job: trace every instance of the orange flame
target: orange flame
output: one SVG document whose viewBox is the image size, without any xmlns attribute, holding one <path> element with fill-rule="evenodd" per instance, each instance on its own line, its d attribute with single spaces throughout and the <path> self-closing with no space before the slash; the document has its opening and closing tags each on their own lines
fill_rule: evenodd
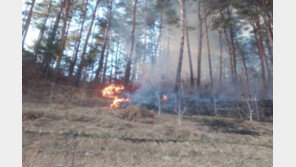
<svg viewBox="0 0 296 167">
<path fill-rule="evenodd" d="M 162 95 L 162 100 L 165 101 L 169 98 L 165 95 Z"/>
<path fill-rule="evenodd" d="M 122 85 L 118 85 L 112 84 L 108 86 L 103 89 L 102 90 L 102 96 L 113 99 L 113 101 L 110 105 L 111 110 L 112 109 L 116 108 L 120 108 L 121 103 L 123 102 L 127 102 L 131 99 L 127 98 L 120 98 L 116 95 L 122 92 L 123 89 L 124 91 L 124 86 Z"/>
</svg>

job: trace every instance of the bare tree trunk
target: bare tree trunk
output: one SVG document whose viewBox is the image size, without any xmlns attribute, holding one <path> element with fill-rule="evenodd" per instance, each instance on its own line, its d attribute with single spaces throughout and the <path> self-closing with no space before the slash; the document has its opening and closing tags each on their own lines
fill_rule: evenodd
<svg viewBox="0 0 296 167">
<path fill-rule="evenodd" d="M 215 117 L 219 116 L 218 115 L 217 107 L 216 103 L 216 99 L 214 95 L 213 99 L 214 101 L 214 109 Z"/>
<path fill-rule="evenodd" d="M 106 54 L 105 58 L 104 67 L 102 79 L 102 85 L 105 85 L 106 79 L 106 74 L 108 62 L 109 52 L 110 49 L 109 38 L 107 40 L 107 50 L 105 56 Z"/>
<path fill-rule="evenodd" d="M 169 26 L 168 28 L 168 33 L 167 46 L 167 60 L 169 66 L 170 49 L 170 40 L 171 30 Z"/>
<path fill-rule="evenodd" d="M 272 8 L 268 10 L 264 10 L 262 13 L 262 16 L 264 23 L 267 34 L 269 44 L 272 49 L 273 47 L 273 32 L 271 27 L 272 25 L 272 12 L 273 8 L 272 10 L 273 3 L 272 5 L 272 0 L 266 0 L 262 2 L 263 8 L 267 9 L 267 7 L 268 9 L 270 5 L 271 7 Z M 256 6 L 256 11 L 259 12 L 259 8 L 260 7 Z M 271 14 L 271 19 L 270 17 Z"/>
<path fill-rule="evenodd" d="M 116 56 L 115 58 L 113 54 L 111 57 L 111 59 L 109 71 L 109 81 L 107 82 L 112 83 L 114 76 L 113 71 L 115 71 L 115 62 Z M 110 41 L 109 39 L 108 45 L 108 49 L 111 53 L 110 47 L 113 47 L 114 49 L 114 44 L 110 46 Z M 116 52 L 115 54 L 117 54 Z"/>
<path fill-rule="evenodd" d="M 251 123 L 253 120 L 253 114 L 252 116 L 253 112 L 249 103 L 249 100 L 246 99 L 247 107 L 248 105 L 249 115 L 249 119 Z"/>
<path fill-rule="evenodd" d="M 29 12 L 30 10 L 30 6 L 29 5 L 25 5 L 26 10 L 25 8 L 24 13 L 22 13 L 22 30 L 23 30 L 25 23 L 26 25 L 26 20 Z"/>
<path fill-rule="evenodd" d="M 228 50 L 230 61 L 229 59 L 230 63 L 230 67 L 231 71 L 232 82 L 236 81 L 235 80 L 234 70 L 232 54 L 232 50 L 230 45 L 229 42 L 227 35 L 226 29 L 227 28 L 223 27 L 224 31 L 224 34 L 226 46 Z"/>
<path fill-rule="evenodd" d="M 39 48 L 44 35 L 45 29 L 46 31 L 46 26 L 49 15 L 51 10 L 52 4 L 52 0 L 50 0 L 49 6 L 47 10 L 47 13 L 45 17 L 41 28 L 40 27 L 40 32 L 36 43 L 34 49 L 34 60 L 36 63 Z"/>
<path fill-rule="evenodd" d="M 153 70 L 156 62 L 156 56 L 155 52 L 156 44 L 156 35 L 155 30 L 155 26 L 154 24 L 152 31 L 153 29 L 153 33 L 154 34 L 150 35 L 151 39 L 150 42 L 151 40 L 150 44 L 151 42 L 151 48 L 150 55 L 151 53 L 150 57 L 152 66 L 152 70 Z"/>
<path fill-rule="evenodd" d="M 106 28 L 104 35 L 104 41 L 102 49 L 100 56 L 99 62 L 99 66 L 97 70 L 95 79 L 97 80 L 101 74 L 103 67 L 104 54 L 107 46 L 109 35 L 109 29 L 112 16 L 112 2 L 110 2 L 108 6 L 108 11 L 109 9 L 107 21 Z"/>
<path fill-rule="evenodd" d="M 119 51 L 120 47 L 120 41 L 118 37 L 117 43 L 117 47 L 115 57 L 115 65 L 114 69 L 115 67 L 114 73 L 114 77 L 112 78 L 115 78 L 116 81 L 118 76 L 118 72 L 119 66 L 118 68 L 119 61 L 119 57 L 120 49 Z"/>
<path fill-rule="evenodd" d="M 268 49 L 268 55 L 271 56 L 267 58 L 270 60 L 271 66 L 272 68 L 273 62 L 273 50 L 269 44 L 267 37 L 266 39 L 266 43 L 265 41 L 266 46 Z"/>
<path fill-rule="evenodd" d="M 273 36 L 269 21 L 268 20 L 266 17 L 266 15 L 264 15 L 262 16 L 264 21 L 265 27 L 267 34 L 269 44 L 272 49 L 273 47 Z"/>
<path fill-rule="evenodd" d="M 257 102 L 257 98 L 255 98 L 255 104 L 257 117 L 257 120 L 260 121 L 260 116 Z"/>
<path fill-rule="evenodd" d="M 220 65 L 219 70 L 220 68 L 219 81 L 221 85 L 222 82 L 222 64 L 223 66 L 222 59 L 223 55 L 222 48 L 222 33 L 220 29 L 219 31 L 219 44 L 220 58 L 220 64 L 219 62 Z"/>
<path fill-rule="evenodd" d="M 58 56 L 57 57 L 57 64 L 55 68 L 54 76 L 53 80 L 56 84 L 58 82 L 58 78 L 60 70 L 60 68 L 61 58 L 62 58 L 65 46 L 66 38 L 67 23 L 69 18 L 69 13 L 71 5 L 71 0 L 66 0 L 65 4 L 66 8 L 65 15 L 64 13 L 63 26 L 61 36 L 60 47 L 59 45 L 60 49 L 60 52 Z"/>
<path fill-rule="evenodd" d="M 177 71 L 176 75 L 175 88 L 175 92 L 178 94 L 181 83 L 181 75 L 182 65 L 183 55 L 184 43 L 185 29 L 185 15 L 184 0 L 179 0 L 180 8 L 181 8 L 180 10 L 181 18 L 180 16 L 181 30 L 181 35 L 180 46 L 179 57 Z"/>
<path fill-rule="evenodd" d="M 223 26 L 223 31 L 225 39 L 226 46 L 229 54 L 231 74 L 232 82 L 236 81 L 235 80 L 234 69 L 233 61 L 233 57 L 232 53 L 233 55 L 232 47 L 230 45 L 227 33 L 226 28 L 227 27 Z M 222 9 L 220 12 L 221 18 L 223 20 L 225 20 L 224 17 Z"/>
<path fill-rule="evenodd" d="M 182 114 L 179 110 L 178 115 L 178 126 L 181 126 L 182 122 Z"/>
<path fill-rule="evenodd" d="M 159 34 L 156 45 L 155 50 L 155 59 L 157 56 L 157 54 L 160 41 L 162 33 L 162 29 L 163 15 L 163 10 L 161 10 L 161 15 L 159 29 Z"/>
<path fill-rule="evenodd" d="M 133 17 L 132 25 L 131 38 L 131 43 L 129 55 L 127 57 L 127 64 L 125 70 L 125 75 L 124 82 L 125 86 L 128 86 L 129 84 L 130 77 L 131 65 L 131 61 L 133 53 L 134 47 L 135 38 L 134 33 L 135 35 L 136 21 L 136 14 L 137 4 L 138 0 L 135 0 L 133 9 L 133 13 L 132 17 Z"/>
<path fill-rule="evenodd" d="M 49 76 L 49 71 L 50 67 L 51 57 L 53 53 L 53 48 L 54 42 L 56 35 L 60 20 L 61 16 L 62 13 L 65 6 L 65 1 L 61 1 L 60 4 L 60 8 L 56 17 L 55 22 L 53 26 L 53 28 L 51 32 L 48 40 L 46 45 L 46 49 L 45 56 L 43 60 L 43 70 L 45 73 L 45 77 L 47 80 L 48 74 Z"/>
<path fill-rule="evenodd" d="M 244 52 L 240 47 L 239 43 L 236 39 L 236 42 L 237 46 L 240 51 L 242 58 L 244 68 L 246 80 L 247 82 L 248 87 L 249 85 L 249 79 L 248 72 L 246 64 L 245 56 Z"/>
<path fill-rule="evenodd" d="M 258 45 L 261 49 L 262 55 L 264 59 L 266 69 L 267 73 L 267 80 L 270 81 L 271 77 L 270 67 L 268 61 L 264 47 L 263 41 L 262 30 L 261 32 L 260 16 L 258 16 L 255 21 L 257 29 L 257 33 L 259 45 Z M 270 38 L 270 43 L 268 44 L 271 44 L 270 46 L 272 46 L 272 33 L 271 30 L 272 29 L 266 28 L 267 33 L 267 37 Z M 256 9 L 258 13 L 259 11 L 259 10 L 257 6 Z M 264 21 L 265 23 L 265 20 Z"/>
<path fill-rule="evenodd" d="M 26 22 L 23 28 L 22 33 L 23 38 L 22 43 L 22 47 L 23 49 L 24 45 L 27 33 L 29 29 L 30 24 L 32 15 L 33 14 L 33 10 L 35 3 L 36 0 L 32 0 L 31 7 L 27 17 Z"/>
<path fill-rule="evenodd" d="M 202 26 L 203 22 L 201 14 L 201 10 L 200 7 L 201 9 L 200 0 L 198 3 L 198 12 L 199 28 L 199 37 L 198 39 L 199 43 L 198 47 L 197 62 L 197 81 L 196 83 L 198 88 L 200 86 L 201 80 L 201 63 L 202 47 L 202 41 L 203 33 Z"/>
<path fill-rule="evenodd" d="M 145 18 L 144 23 L 144 52 L 143 61 L 145 64 L 146 59 L 147 49 L 146 47 L 147 43 L 147 0 L 145 0 L 145 7 L 144 20 Z"/>
<path fill-rule="evenodd" d="M 81 55 L 81 61 L 78 67 L 78 69 L 76 77 L 76 86 L 79 86 L 79 84 L 81 76 L 82 70 L 84 66 L 84 62 L 86 51 L 87 48 L 90 35 L 91 34 L 94 21 L 96 12 L 98 7 L 98 3 L 99 4 L 101 0 L 97 0 L 94 10 L 92 14 L 92 18 L 89 28 L 85 41 L 82 54 Z"/>
<path fill-rule="evenodd" d="M 236 54 L 234 42 L 234 34 L 233 29 L 233 25 L 232 23 L 229 28 L 230 32 L 231 45 L 232 49 L 232 54 L 233 64 L 234 76 L 236 82 L 237 79 L 237 67 L 236 58 Z M 229 8 L 227 10 L 228 15 L 228 19 L 231 20 L 231 21 L 233 24 L 233 21 L 231 17 L 231 14 Z"/>
<path fill-rule="evenodd" d="M 205 16 L 205 31 L 206 35 L 207 47 L 208 56 L 209 70 L 210 77 L 211 81 L 211 85 L 213 85 L 213 81 L 212 70 L 211 59 L 210 46 L 208 33 L 208 29 L 207 16 Z"/>
<path fill-rule="evenodd" d="M 135 46 L 133 57 L 135 58 L 133 58 L 134 62 L 132 67 L 133 67 L 132 71 L 132 75 L 131 80 L 134 80 L 136 78 L 137 72 L 137 67 L 138 69 L 137 65 L 139 64 L 139 59 L 140 59 L 139 55 L 137 51 L 137 45 L 138 41 L 137 43 L 136 41 Z"/>
<path fill-rule="evenodd" d="M 186 28 L 186 38 L 188 53 L 189 62 L 190 74 L 190 83 L 192 89 L 194 85 L 193 67 L 192 62 L 191 50 L 190 47 L 190 42 L 188 28 Z"/>
<path fill-rule="evenodd" d="M 70 63 L 68 76 L 69 76 L 70 79 L 73 75 L 74 68 L 76 64 L 80 46 L 82 34 L 84 30 L 84 25 L 87 13 L 87 10 L 88 0 L 86 0 L 86 3 L 85 1 L 82 17 L 80 31 L 79 33 L 77 45 L 76 44 L 75 49 L 73 59 Z"/>
<path fill-rule="evenodd" d="M 256 27 L 254 24 L 254 28 L 255 36 L 257 40 L 257 44 L 259 52 L 259 56 L 261 68 L 261 77 L 264 84 L 266 83 L 265 71 L 264 58 L 264 53 L 265 53 L 264 51 L 262 39 L 261 28 L 259 18 L 256 18 L 255 21 Z"/>
</svg>

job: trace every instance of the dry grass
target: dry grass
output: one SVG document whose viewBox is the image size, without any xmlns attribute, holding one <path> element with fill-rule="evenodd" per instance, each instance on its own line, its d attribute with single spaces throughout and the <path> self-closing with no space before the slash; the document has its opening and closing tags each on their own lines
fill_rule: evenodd
<svg viewBox="0 0 296 167">
<path fill-rule="evenodd" d="M 139 106 L 128 106 L 127 108 L 114 111 L 114 110 L 106 112 L 108 113 L 106 114 L 111 114 L 121 119 L 125 119 L 129 121 L 148 123 L 153 123 L 155 115 L 153 111 L 154 110 L 149 110 L 143 107 Z"/>
<path fill-rule="evenodd" d="M 68 104 L 53 104 L 23 103 L 23 167 L 40 166 L 80 166 L 86 167 L 101 166 L 103 167 L 110 166 L 130 167 L 128 166 L 151 167 L 169 166 L 176 167 L 193 167 L 200 166 L 204 167 L 223 166 L 231 167 L 244 166 L 272 166 L 273 134 L 272 127 L 272 123 L 266 123 L 239 121 L 228 118 L 221 118 L 197 116 L 198 117 L 184 117 L 181 127 L 177 126 L 177 118 L 173 115 L 155 115 L 149 110 L 139 107 L 129 107 L 123 110 L 112 110 L 107 107 L 88 107 L 76 106 Z"/>
</svg>

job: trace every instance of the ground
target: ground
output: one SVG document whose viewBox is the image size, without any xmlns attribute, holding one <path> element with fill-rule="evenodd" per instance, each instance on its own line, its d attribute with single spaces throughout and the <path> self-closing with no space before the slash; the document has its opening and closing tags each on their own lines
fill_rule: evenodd
<svg viewBox="0 0 296 167">
<path fill-rule="evenodd" d="M 199 166 L 206 167 L 222 166 L 229 167 L 233 166 L 236 167 L 240 166 L 255 167 L 272 166 L 273 152 L 273 126 L 271 122 L 258 122 L 240 121 L 236 119 L 215 117 L 211 116 L 203 116 L 183 117 L 182 126 L 177 126 L 177 116 L 167 114 L 155 115 L 153 119 L 128 120 L 117 115 L 122 110 L 111 110 L 107 107 L 86 107 L 62 104 L 47 104 L 41 103 L 23 102 L 23 144 L 22 148 L 23 154 L 23 167 L 42 166 L 42 167 L 51 166 L 108 167 L 109 166 L 128 167 L 132 166 L 141 167 L 160 167 L 164 166 L 169 167 L 195 167 Z"/>
</svg>

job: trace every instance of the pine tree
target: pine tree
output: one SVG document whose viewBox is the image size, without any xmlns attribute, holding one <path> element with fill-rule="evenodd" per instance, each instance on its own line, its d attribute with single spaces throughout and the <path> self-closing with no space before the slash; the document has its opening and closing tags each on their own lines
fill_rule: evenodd
<svg viewBox="0 0 296 167">
<path fill-rule="evenodd" d="M 32 16 L 33 12 L 33 10 L 36 0 L 32 0 L 30 10 L 27 16 L 26 21 L 23 27 L 22 34 L 23 37 L 22 42 L 22 48 L 24 48 L 24 47 L 26 36 L 28 32 L 31 21 Z"/>
<path fill-rule="evenodd" d="M 132 57 L 134 48 L 135 40 L 135 36 L 136 20 L 136 13 L 138 0 L 135 0 L 134 3 L 132 18 L 133 18 L 132 24 L 131 37 L 131 44 L 129 54 L 127 58 L 127 64 L 125 70 L 125 75 L 124 82 L 125 86 L 129 86 L 130 78 L 131 67 L 132 59 L 131 61 Z"/>
<path fill-rule="evenodd" d="M 78 86 L 79 86 L 80 81 L 83 67 L 85 66 L 85 59 L 86 51 L 88 44 L 89 40 L 92 30 L 93 25 L 95 18 L 96 12 L 99 4 L 101 0 L 97 0 L 96 3 L 95 7 L 92 14 L 91 21 L 87 34 L 83 48 L 83 52 L 82 50 L 80 65 L 79 63 L 78 70 L 76 76 L 76 80 L 75 85 Z"/>
<path fill-rule="evenodd" d="M 178 94 L 180 86 L 181 86 L 181 72 L 182 68 L 183 54 L 184 45 L 185 29 L 185 13 L 184 0 L 179 0 L 180 8 L 180 14 L 181 14 L 180 18 L 181 26 L 181 36 L 180 45 L 179 56 L 177 69 L 175 85 L 175 92 Z"/>
</svg>

